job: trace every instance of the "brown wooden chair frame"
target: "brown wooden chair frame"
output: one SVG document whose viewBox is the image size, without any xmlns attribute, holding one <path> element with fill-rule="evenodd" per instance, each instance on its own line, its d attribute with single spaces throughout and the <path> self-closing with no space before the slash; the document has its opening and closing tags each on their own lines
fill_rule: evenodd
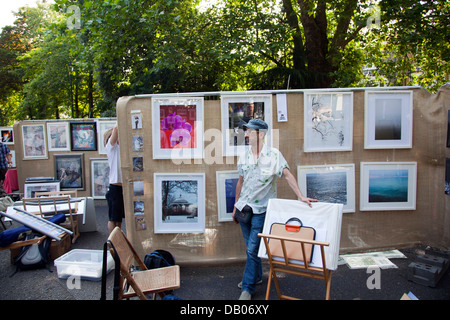
<svg viewBox="0 0 450 320">
<path fill-rule="evenodd" d="M 306 240 L 288 237 L 279 236 L 271 234 L 263 234 L 261 233 L 257 236 L 262 237 L 266 248 L 270 267 L 269 276 L 265 300 L 268 300 L 270 292 L 272 278 L 274 282 L 279 300 L 280 299 L 298 300 L 299 299 L 281 294 L 276 272 L 280 272 L 311 278 L 322 280 L 325 282 L 326 290 L 325 300 L 329 300 L 330 296 L 330 288 L 332 271 L 327 269 L 326 265 L 324 247 L 329 245 L 330 243 L 312 240 Z M 286 255 L 286 242 L 290 242 L 297 243 L 302 251 L 303 257 L 307 256 L 305 249 L 305 244 L 319 245 L 322 259 L 322 267 L 312 267 L 308 261 L 303 261 L 303 265 L 293 261 Z M 281 245 L 284 256 L 277 260 L 272 254 L 269 245 L 269 240 L 276 241 L 281 241 Z"/>
<path fill-rule="evenodd" d="M 118 297 L 119 300 L 138 296 L 142 300 L 147 300 L 147 295 L 158 293 L 160 296 L 164 296 L 165 291 L 176 289 L 180 287 L 180 270 L 178 265 L 153 269 L 147 269 L 147 268 L 121 229 L 117 226 L 111 233 L 108 239 L 108 245 L 110 253 L 114 257 L 117 252 L 120 260 L 120 283 Z M 140 270 L 136 271 L 131 271 L 132 263 L 136 262 Z"/>
</svg>

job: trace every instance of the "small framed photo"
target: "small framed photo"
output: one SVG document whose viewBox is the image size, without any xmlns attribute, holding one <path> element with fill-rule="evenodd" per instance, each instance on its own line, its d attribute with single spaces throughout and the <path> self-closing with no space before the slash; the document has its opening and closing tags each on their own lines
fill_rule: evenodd
<svg viewBox="0 0 450 320">
<path fill-rule="evenodd" d="M 364 126 L 365 124 L 364 145 L 365 149 L 384 149 L 407 148 L 412 148 L 413 120 L 413 91 L 365 91 L 365 117 Z"/>
<path fill-rule="evenodd" d="M 205 173 L 154 173 L 154 221 L 155 233 L 203 233 L 205 229 Z"/>
<path fill-rule="evenodd" d="M 243 125 L 247 123 L 252 119 L 261 119 L 267 123 L 269 129 L 265 138 L 268 145 L 272 145 L 272 95 L 223 95 L 221 98 L 222 136 L 223 134 L 223 156 L 236 156 L 242 154 L 249 147 L 245 137 Z"/>
<path fill-rule="evenodd" d="M 117 123 L 117 121 L 102 120 L 97 122 L 98 126 L 98 140 L 97 138 L 98 144 L 98 148 L 99 154 L 106 154 L 106 150 L 104 144 L 104 135 L 106 131 L 114 127 Z"/>
<path fill-rule="evenodd" d="M 82 122 L 78 123 L 72 122 L 70 124 L 71 139 L 71 143 L 72 151 L 97 151 L 97 137 L 96 122 Z"/>
<path fill-rule="evenodd" d="M 297 177 L 300 190 L 308 197 L 314 198 L 322 202 L 343 204 L 343 212 L 355 212 L 355 168 L 354 164 L 336 164 L 332 165 L 304 166 L 297 166 L 298 173 Z"/>
<path fill-rule="evenodd" d="M 105 199 L 106 192 L 108 191 L 109 183 L 109 174 L 110 170 L 109 165 L 107 159 L 91 159 L 91 191 L 93 199 Z"/>
<path fill-rule="evenodd" d="M 84 154 L 68 154 L 54 155 L 55 169 L 55 178 L 60 181 L 60 185 L 62 190 L 85 190 L 84 179 Z"/>
<path fill-rule="evenodd" d="M 13 145 L 14 143 L 14 136 L 13 127 L 0 127 L 0 132 L 1 142 L 8 145 Z"/>
<path fill-rule="evenodd" d="M 24 188 L 24 198 L 34 198 L 36 192 L 53 192 L 60 191 L 60 183 L 58 182 L 46 182 L 42 183 L 25 183 Z"/>
<path fill-rule="evenodd" d="M 44 124 L 32 124 L 30 125 L 23 125 L 22 128 L 23 152 L 24 157 L 23 158 L 24 160 L 43 159 L 47 159 L 47 146 L 46 141 L 45 128 Z"/>
<path fill-rule="evenodd" d="M 311 152 L 346 151 L 351 151 L 353 143 L 353 92 L 330 92 L 326 93 L 314 91 L 306 91 L 304 95 L 304 152 Z"/>
<path fill-rule="evenodd" d="M 216 174 L 217 194 L 218 214 L 218 221 L 221 222 L 233 221 L 232 216 L 233 209 L 234 207 L 236 194 L 235 194 L 237 182 L 239 178 L 239 174 L 237 170 L 231 171 L 217 171 Z"/>
<path fill-rule="evenodd" d="M 152 98 L 152 112 L 153 156 L 154 159 L 196 159 L 203 158 L 204 147 L 203 134 L 204 127 L 203 123 L 204 119 L 204 101 L 203 97 L 191 97 L 183 98 L 170 97 L 166 98 Z"/>
<path fill-rule="evenodd" d="M 360 188 L 360 211 L 407 210 L 416 210 L 417 167 L 417 162 L 361 162 L 360 173 L 361 177 Z"/>
<path fill-rule="evenodd" d="M 47 122 L 47 135 L 48 141 L 49 151 L 70 151 L 70 143 L 69 126 L 69 122 Z"/>
</svg>

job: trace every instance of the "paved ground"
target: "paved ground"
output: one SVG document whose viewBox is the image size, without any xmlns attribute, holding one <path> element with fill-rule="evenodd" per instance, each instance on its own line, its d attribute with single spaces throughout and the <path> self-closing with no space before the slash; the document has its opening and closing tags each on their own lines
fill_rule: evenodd
<svg viewBox="0 0 450 320">
<path fill-rule="evenodd" d="M 366 286 L 370 275 L 365 269 L 353 270 L 346 265 L 340 265 L 337 270 L 333 273 L 331 285 L 331 300 L 399 300 L 404 293 L 411 292 L 421 300 L 450 300 L 450 268 L 434 288 L 408 281 L 407 277 L 408 265 L 426 248 L 419 246 L 412 248 L 401 250 L 407 258 L 390 260 L 399 268 L 380 270 L 380 289 L 370 289 Z M 99 300 L 101 283 L 92 281 L 81 281 L 80 288 L 70 289 L 66 280 L 58 279 L 55 266 L 51 265 L 50 270 L 45 269 L 19 272 L 11 276 L 16 269 L 10 262 L 10 251 L 0 251 L 0 300 Z M 241 280 L 244 265 L 235 265 L 219 267 L 181 267 L 181 288 L 175 291 L 175 295 L 184 300 L 236 300 L 239 296 L 240 292 L 237 285 Z M 280 279 L 280 285 L 284 294 L 296 296 L 308 300 L 320 300 L 324 298 L 325 292 L 323 282 L 317 280 L 301 278 L 286 275 Z M 76 244 L 70 248 L 95 249 L 101 250 L 107 237 L 106 223 L 107 215 L 106 207 L 99 204 L 96 208 L 97 220 L 97 232 L 82 233 Z M 252 300 L 264 300 L 267 282 L 268 265 L 264 265 L 264 271 L 265 275 L 263 284 L 258 287 Z M 113 272 L 107 277 L 108 292 L 107 299 L 112 299 L 112 292 Z M 274 288 L 269 298 L 276 299 Z"/>
</svg>

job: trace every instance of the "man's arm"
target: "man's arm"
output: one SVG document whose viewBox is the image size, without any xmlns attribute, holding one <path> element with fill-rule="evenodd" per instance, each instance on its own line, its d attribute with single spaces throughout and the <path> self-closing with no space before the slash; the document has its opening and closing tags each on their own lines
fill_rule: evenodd
<svg viewBox="0 0 450 320">
<path fill-rule="evenodd" d="M 296 180 L 288 168 L 284 168 L 283 171 L 283 175 L 287 181 L 289 183 L 288 184 L 300 200 L 306 203 L 311 207 L 312 206 L 311 202 L 318 202 L 318 200 L 310 198 L 304 196 L 300 190 Z"/>
<path fill-rule="evenodd" d="M 118 129 L 117 124 L 113 129 L 111 136 L 109 140 L 111 145 L 114 146 L 117 142 L 118 144 Z"/>
<path fill-rule="evenodd" d="M 239 176 L 236 187 L 235 196 L 235 202 L 236 204 L 239 199 L 243 184 L 243 176 Z M 234 217 L 235 217 L 235 213 L 236 207 L 233 207 L 233 210 L 232 217 L 235 222 L 237 222 Z"/>
</svg>

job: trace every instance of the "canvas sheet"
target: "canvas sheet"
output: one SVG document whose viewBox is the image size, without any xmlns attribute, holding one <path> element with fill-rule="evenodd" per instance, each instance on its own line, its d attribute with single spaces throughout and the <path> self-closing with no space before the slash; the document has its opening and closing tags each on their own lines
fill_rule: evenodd
<svg viewBox="0 0 450 320">
<path fill-rule="evenodd" d="M 336 204 L 320 202 L 312 204 L 312 208 L 303 202 L 297 200 L 277 199 L 270 199 L 268 205 L 265 222 L 262 233 L 269 234 L 272 223 L 285 223 L 289 218 L 296 217 L 302 221 L 304 226 L 312 227 L 316 229 L 316 240 L 330 243 L 329 247 L 324 247 L 325 251 L 325 259 L 328 270 L 335 270 L 338 265 L 340 241 L 342 218 L 343 208 L 343 204 Z M 320 247 L 314 245 L 313 252 L 313 259 L 310 266 L 322 267 L 322 260 L 320 252 Z M 266 248 L 263 241 L 261 241 L 258 256 L 262 258 L 267 258 Z"/>
</svg>

